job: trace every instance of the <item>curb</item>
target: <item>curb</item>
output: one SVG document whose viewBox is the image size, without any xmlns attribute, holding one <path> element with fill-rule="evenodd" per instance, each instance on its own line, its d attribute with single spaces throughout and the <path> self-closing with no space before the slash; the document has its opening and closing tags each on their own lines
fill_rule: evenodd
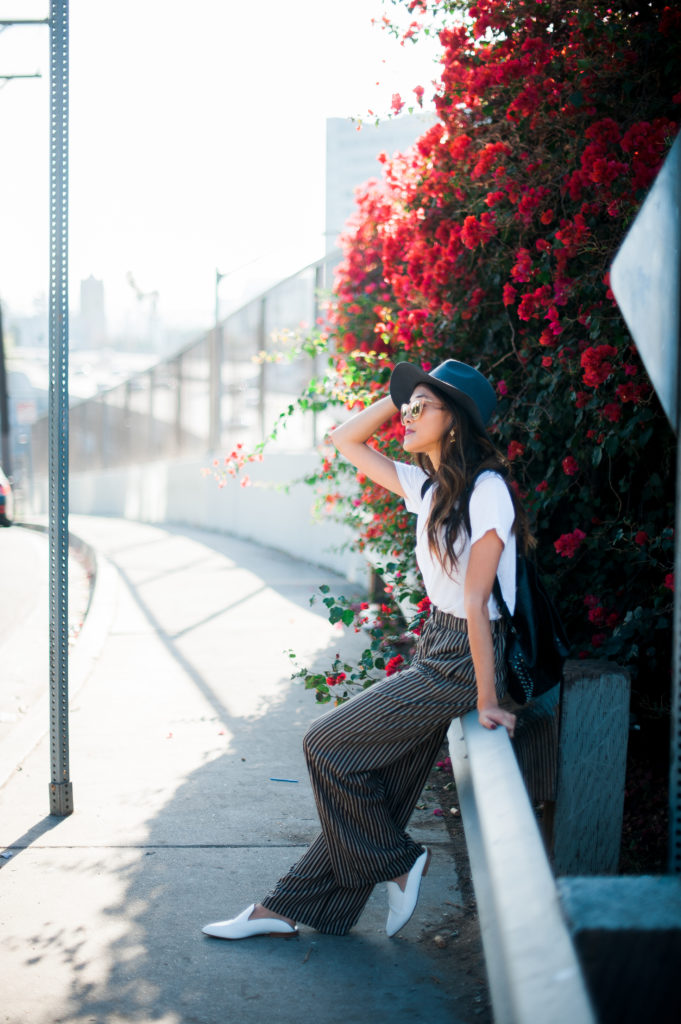
<svg viewBox="0 0 681 1024">
<path fill-rule="evenodd" d="M 91 575 L 90 595 L 84 615 L 83 625 L 69 653 L 68 674 L 69 704 L 74 699 L 90 676 L 100 655 L 109 632 L 115 609 L 118 590 L 118 577 L 112 564 L 76 535 L 69 533 L 69 546 L 85 563 Z M 25 715 L 5 740 L 0 751 L 0 788 L 4 787 L 18 771 L 23 763 L 50 731 L 50 698 L 48 677 L 44 693 Z M 13 525 L 45 533 L 48 529 L 40 524 L 17 523 Z"/>
</svg>

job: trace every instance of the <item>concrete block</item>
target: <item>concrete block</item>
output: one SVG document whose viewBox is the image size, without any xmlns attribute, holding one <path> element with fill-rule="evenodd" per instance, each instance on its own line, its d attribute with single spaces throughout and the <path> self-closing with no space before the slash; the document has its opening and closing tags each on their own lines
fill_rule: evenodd
<svg viewBox="0 0 681 1024">
<path fill-rule="evenodd" d="M 611 663 L 599 661 L 571 661 L 566 664 L 561 697 L 555 814 L 553 825 L 553 863 L 555 874 L 563 875 L 607 874 L 616 871 L 619 863 L 629 722 L 630 677 L 626 671 Z"/>
<path fill-rule="evenodd" d="M 560 879 L 558 885 L 563 909 L 579 955 L 585 977 L 601 1024 L 639 1024 L 650 1021 L 660 1024 L 677 1024 L 681 1017 L 681 990 L 678 979 L 681 962 L 681 878 L 677 876 L 642 877 L 581 877 Z"/>
</svg>

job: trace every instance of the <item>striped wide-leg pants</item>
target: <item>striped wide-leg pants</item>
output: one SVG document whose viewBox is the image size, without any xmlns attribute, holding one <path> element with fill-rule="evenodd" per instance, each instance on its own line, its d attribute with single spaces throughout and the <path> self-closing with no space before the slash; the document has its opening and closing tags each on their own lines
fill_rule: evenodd
<svg viewBox="0 0 681 1024">
<path fill-rule="evenodd" d="M 301 858 L 261 902 L 266 908 L 328 934 L 343 935 L 356 923 L 375 884 L 407 873 L 424 850 L 404 831 L 452 720 L 477 706 L 477 691 L 465 620 L 435 610 L 426 622 L 411 664 L 404 670 L 372 686 L 314 722 L 304 737 L 304 748 L 322 830 Z M 500 621 L 492 623 L 495 657 L 497 693 L 501 699 L 505 690 L 504 627 Z"/>
</svg>

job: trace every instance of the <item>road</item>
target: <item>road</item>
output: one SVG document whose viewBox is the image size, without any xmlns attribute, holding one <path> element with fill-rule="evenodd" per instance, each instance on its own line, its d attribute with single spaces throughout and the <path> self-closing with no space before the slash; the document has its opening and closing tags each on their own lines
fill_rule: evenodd
<svg viewBox="0 0 681 1024">
<path fill-rule="evenodd" d="M 0 529 L 0 743 L 46 690 L 49 684 L 49 551 L 47 534 L 15 525 Z M 69 621 L 74 631 L 79 627 L 86 604 L 87 582 L 85 570 L 75 557 L 69 559 Z"/>
</svg>

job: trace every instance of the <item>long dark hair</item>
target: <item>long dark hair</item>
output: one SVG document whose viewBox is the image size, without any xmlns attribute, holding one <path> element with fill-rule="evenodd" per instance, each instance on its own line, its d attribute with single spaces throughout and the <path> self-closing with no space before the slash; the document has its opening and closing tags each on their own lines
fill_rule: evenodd
<svg viewBox="0 0 681 1024">
<path fill-rule="evenodd" d="M 434 491 L 427 529 L 429 547 L 445 569 L 456 569 L 460 552 L 457 548 L 463 530 L 469 531 L 468 503 L 475 479 L 483 471 L 490 470 L 500 475 L 506 483 L 513 503 L 515 516 L 513 530 L 521 550 L 526 552 L 533 544 L 526 514 L 515 492 L 509 461 L 485 433 L 481 432 L 466 411 L 441 390 L 436 392 L 451 413 L 451 421 L 441 439 L 440 463 L 436 472 L 429 457 L 421 453 L 416 454 L 417 463 L 437 486 Z M 444 540 L 444 551 L 441 542 L 442 535 Z"/>
</svg>

